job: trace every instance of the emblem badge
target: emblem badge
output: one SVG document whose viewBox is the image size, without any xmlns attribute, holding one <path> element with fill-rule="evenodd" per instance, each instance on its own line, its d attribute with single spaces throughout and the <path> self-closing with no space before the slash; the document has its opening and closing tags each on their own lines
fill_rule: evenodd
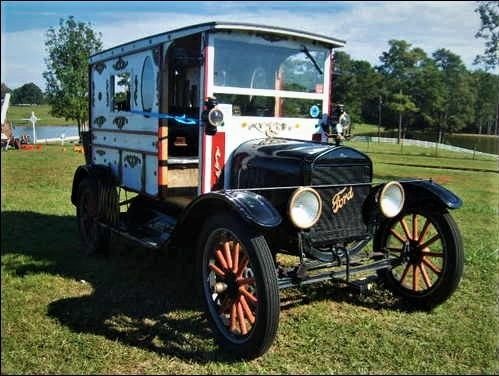
<svg viewBox="0 0 499 376">
<path fill-rule="evenodd" d="M 346 187 L 341 190 L 335 194 L 332 198 L 331 202 L 333 213 L 335 214 L 345 206 L 347 202 L 353 198 L 354 196 L 354 192 L 352 186 L 348 187 Z"/>
</svg>

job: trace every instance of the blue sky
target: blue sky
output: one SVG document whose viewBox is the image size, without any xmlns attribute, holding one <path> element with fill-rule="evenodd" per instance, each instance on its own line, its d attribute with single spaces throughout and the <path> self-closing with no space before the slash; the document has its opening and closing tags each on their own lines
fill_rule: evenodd
<svg viewBox="0 0 499 376">
<path fill-rule="evenodd" d="M 101 32 L 104 48 L 146 36 L 193 24 L 211 21 L 228 21 L 257 23 L 299 29 L 348 41 L 343 50 L 357 60 L 367 60 L 373 65 L 379 65 L 379 56 L 388 49 L 388 39 L 404 39 L 415 47 L 420 47 L 429 55 L 439 48 L 446 48 L 459 55 L 469 69 L 477 69 L 471 64 L 475 56 L 483 52 L 484 40 L 473 38 L 480 25 L 479 17 L 474 11 L 478 4 L 472 1 L 444 2 L 413 1 L 409 2 L 390 2 L 372 1 L 364 2 L 288 1 L 208 2 L 186 1 L 36 1 L 1 1 L 1 80 L 13 89 L 27 82 L 33 82 L 45 90 L 42 73 L 45 69 L 44 59 L 46 55 L 44 44 L 46 30 L 52 26 L 57 27 L 60 19 L 72 15 L 79 21 L 90 22 L 95 30 Z"/>
</svg>

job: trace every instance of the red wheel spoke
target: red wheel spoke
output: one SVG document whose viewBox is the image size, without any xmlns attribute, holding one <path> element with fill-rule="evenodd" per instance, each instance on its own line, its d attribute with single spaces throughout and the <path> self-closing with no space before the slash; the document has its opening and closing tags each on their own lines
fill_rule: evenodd
<svg viewBox="0 0 499 376">
<path fill-rule="evenodd" d="M 439 257 L 443 257 L 444 255 L 445 254 L 437 252 L 433 252 L 425 251 L 423 249 L 422 253 L 424 256 Z"/>
<path fill-rule="evenodd" d="M 227 263 L 228 269 L 232 269 L 233 266 L 231 254 L 230 245 L 229 241 L 227 241 L 224 243 L 224 247 L 225 259 Z"/>
<path fill-rule="evenodd" d="M 239 267 L 238 271 L 236 275 L 236 278 L 241 278 L 243 273 L 247 266 L 249 262 L 249 258 L 246 256 L 244 256 L 242 261 Z"/>
<path fill-rule="evenodd" d="M 405 278 L 410 267 L 410 264 L 407 264 L 404 270 L 400 279 L 400 282 L 402 285 Z"/>
<path fill-rule="evenodd" d="M 232 303 L 230 318 L 230 331 L 234 332 L 236 329 L 237 311 L 236 303 L 234 303 L 233 305 Z"/>
<path fill-rule="evenodd" d="M 240 248 L 240 244 L 237 242 L 234 249 L 233 268 L 234 269 L 232 269 L 234 273 L 237 273 L 239 265 L 239 258 Z"/>
<path fill-rule="evenodd" d="M 430 239 L 424 243 L 420 245 L 419 244 L 419 249 L 422 249 L 427 248 L 432 244 L 439 239 L 440 239 L 440 235 L 438 234 L 437 234 Z"/>
<path fill-rule="evenodd" d="M 411 236 L 406 222 L 404 218 L 403 217 L 400 221 L 401 224 L 403 229 L 406 236 L 406 239 L 411 239 Z"/>
<path fill-rule="evenodd" d="M 217 259 L 222 267 L 225 269 L 228 269 L 228 266 L 226 261 L 221 251 L 219 250 L 217 250 L 215 254 Z"/>
<path fill-rule="evenodd" d="M 243 278 L 236 280 L 236 281 L 239 286 L 248 285 L 246 284 L 251 284 L 255 283 L 255 279 L 253 278 Z"/>
<path fill-rule="evenodd" d="M 427 288 L 430 288 L 432 284 L 431 283 L 430 279 L 425 268 L 423 264 L 419 264 L 419 268 L 420 268 L 423 279 Z"/>
<path fill-rule="evenodd" d="M 246 316 L 252 325 L 256 322 L 255 317 L 252 312 L 243 294 L 240 297 L 240 302 L 244 311 Z"/>
<path fill-rule="evenodd" d="M 430 222 L 427 218 L 424 224 L 421 232 L 417 240 L 419 241 L 419 244 L 421 244 L 421 243 L 425 237 L 429 228 Z"/>
<path fill-rule="evenodd" d="M 435 274 L 439 275 L 441 273 L 441 269 L 440 269 L 436 266 L 430 261 L 427 259 L 423 257 L 422 262 L 423 263 L 431 269 Z"/>
<path fill-rule="evenodd" d="M 392 228 L 391 230 L 390 228 L 390 233 L 396 237 L 394 238 L 397 238 L 401 243 L 405 243 L 406 239 L 403 239 L 402 236 L 401 236 Z"/>
<path fill-rule="evenodd" d="M 238 290 L 250 301 L 254 303 L 257 303 L 257 298 L 249 292 L 248 292 L 244 286 L 240 286 Z"/>
<path fill-rule="evenodd" d="M 239 324 L 241 332 L 245 336 L 248 332 L 246 325 L 244 314 L 242 306 L 240 302 L 238 302 L 237 305 L 237 311 L 239 320 Z"/>
<path fill-rule="evenodd" d="M 218 275 L 221 277 L 225 277 L 225 272 L 223 271 L 214 264 L 209 264 L 208 267 Z"/>
<path fill-rule="evenodd" d="M 414 240 L 418 240 L 417 231 L 418 225 L 417 214 L 413 214 L 412 229 L 412 239 Z"/>
<path fill-rule="evenodd" d="M 418 291 L 419 289 L 418 272 L 417 266 L 415 263 L 413 266 L 413 273 L 412 278 L 413 280 L 412 284 L 412 288 L 414 291 Z"/>
</svg>

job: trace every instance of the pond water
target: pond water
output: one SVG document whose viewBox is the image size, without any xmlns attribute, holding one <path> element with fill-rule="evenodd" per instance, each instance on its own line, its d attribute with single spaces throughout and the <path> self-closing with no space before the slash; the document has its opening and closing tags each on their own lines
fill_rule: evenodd
<svg viewBox="0 0 499 376">
<path fill-rule="evenodd" d="M 78 129 L 76 125 L 74 126 L 36 126 L 35 130 L 37 139 L 54 138 L 60 138 L 63 134 L 65 138 L 69 137 L 73 137 L 78 136 Z M 33 127 L 30 125 L 13 125 L 13 133 L 15 138 L 19 138 L 23 135 L 28 135 L 32 140 L 33 136 Z"/>
</svg>

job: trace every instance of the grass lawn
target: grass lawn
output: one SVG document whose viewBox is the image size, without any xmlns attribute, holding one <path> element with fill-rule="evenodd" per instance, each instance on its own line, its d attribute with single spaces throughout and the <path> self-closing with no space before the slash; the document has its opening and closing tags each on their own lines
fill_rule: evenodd
<svg viewBox="0 0 499 376">
<path fill-rule="evenodd" d="M 21 121 L 18 119 L 30 118 L 32 112 L 34 112 L 37 118 L 41 119 L 36 122 L 36 126 L 53 125 L 74 125 L 77 123 L 73 120 L 66 120 L 63 118 L 59 118 L 55 117 L 49 113 L 51 108 L 49 104 L 44 105 L 20 106 L 10 105 L 8 109 L 7 116 L 7 120 L 16 125 L 28 125 L 32 124 L 28 121 Z"/>
<path fill-rule="evenodd" d="M 249 362 L 233 362 L 217 350 L 204 316 L 182 283 L 181 269 L 165 256 L 115 243 L 110 257 L 86 257 L 80 251 L 74 208 L 70 202 L 70 191 L 74 171 L 83 161 L 83 155 L 61 146 L 44 146 L 39 152 L 10 150 L 1 154 L 2 203 L 1 282 L 2 374 L 177 374 L 181 373 L 236 374 L 258 373 L 325 374 L 495 374 L 499 373 L 498 348 L 498 326 L 499 180 L 497 159 L 472 160 L 471 155 L 443 152 L 434 158 L 430 150 L 405 146 L 401 155 L 399 146 L 355 143 L 356 147 L 369 153 L 373 159 L 376 178 L 430 177 L 457 193 L 464 201 L 463 207 L 453 213 L 463 235 L 466 256 L 464 275 L 459 288 L 449 300 L 431 312 L 411 311 L 389 293 L 378 288 L 367 295 L 360 295 L 347 288 L 325 283 L 283 293 L 279 332 L 273 346 L 263 357 Z"/>
</svg>

